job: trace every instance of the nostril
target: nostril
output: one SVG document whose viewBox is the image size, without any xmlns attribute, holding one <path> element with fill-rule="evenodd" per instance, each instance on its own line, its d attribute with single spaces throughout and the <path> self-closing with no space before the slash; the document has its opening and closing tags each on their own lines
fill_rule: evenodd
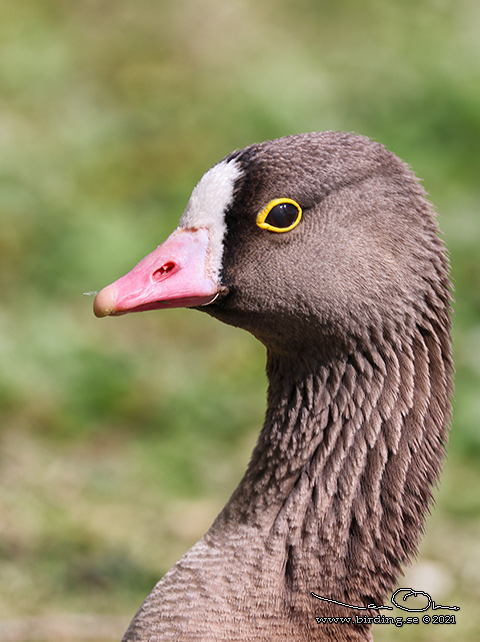
<svg viewBox="0 0 480 642">
<path fill-rule="evenodd" d="M 166 277 L 176 266 L 176 262 L 169 261 L 164 264 L 159 268 L 153 272 L 152 277 L 154 280 L 158 281 Z"/>
</svg>

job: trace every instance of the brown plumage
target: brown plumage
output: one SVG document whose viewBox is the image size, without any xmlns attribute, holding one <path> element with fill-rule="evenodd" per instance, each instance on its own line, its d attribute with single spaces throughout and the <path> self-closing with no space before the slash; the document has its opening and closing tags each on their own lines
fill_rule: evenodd
<svg viewBox="0 0 480 642">
<path fill-rule="evenodd" d="M 349 134 L 327 132 L 288 137 L 252 146 L 232 154 L 207 173 L 194 192 L 179 227 L 170 239 L 132 272 L 99 294 L 94 307 L 98 316 L 177 305 L 195 306 L 227 323 L 249 330 L 266 346 L 269 387 L 265 422 L 244 478 L 208 532 L 158 583 L 132 622 L 124 641 L 205 640 L 246 641 L 371 640 L 370 625 L 318 623 L 315 617 L 340 616 L 356 618 L 351 609 L 316 599 L 311 592 L 352 606 L 382 605 L 395 587 L 403 565 L 415 555 L 445 452 L 452 390 L 448 264 L 431 205 L 409 167 L 377 143 Z M 263 229 L 258 214 L 273 206 L 274 198 L 292 201 L 302 213 L 289 229 Z M 191 246 L 200 239 L 204 250 L 191 250 L 195 266 L 184 259 L 178 244 Z M 361 614 L 376 616 L 374 608 Z"/>
</svg>

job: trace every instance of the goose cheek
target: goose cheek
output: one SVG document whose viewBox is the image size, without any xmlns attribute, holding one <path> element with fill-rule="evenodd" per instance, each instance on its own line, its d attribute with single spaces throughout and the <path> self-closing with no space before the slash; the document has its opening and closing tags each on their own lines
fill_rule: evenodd
<svg viewBox="0 0 480 642">
<path fill-rule="evenodd" d="M 94 301 L 94 312 L 97 317 L 109 316 L 156 309 L 179 307 L 194 307 L 210 304 L 216 299 L 222 290 L 217 278 L 212 272 L 208 261 L 209 251 L 209 234 L 207 229 L 183 229 L 179 228 L 161 245 L 141 261 L 127 274 L 99 292 Z"/>
</svg>

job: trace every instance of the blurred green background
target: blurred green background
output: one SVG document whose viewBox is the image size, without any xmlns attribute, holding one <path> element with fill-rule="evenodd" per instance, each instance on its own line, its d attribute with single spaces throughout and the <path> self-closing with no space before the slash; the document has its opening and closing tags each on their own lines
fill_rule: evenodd
<svg viewBox="0 0 480 642">
<path fill-rule="evenodd" d="M 266 381 L 263 349 L 249 336 L 190 310 L 168 311 L 98 321 L 92 314 L 92 300 L 81 293 L 99 289 L 127 271 L 173 230 L 192 189 L 204 171 L 230 151 L 256 141 L 302 131 L 336 129 L 356 131 L 380 141 L 412 165 L 435 203 L 450 253 L 456 292 L 455 337 L 457 387 L 451 447 L 419 561 L 408 573 L 416 589 L 429 590 L 438 603 L 460 605 L 456 626 L 378 627 L 375 640 L 476 640 L 480 626 L 480 430 L 480 252 L 479 196 L 480 190 L 480 4 L 475 0 L 362 0 L 263 0 L 77 0 L 0 0 L 0 641 L 116 639 L 158 578 L 203 534 L 239 480 L 263 418 Z"/>
</svg>

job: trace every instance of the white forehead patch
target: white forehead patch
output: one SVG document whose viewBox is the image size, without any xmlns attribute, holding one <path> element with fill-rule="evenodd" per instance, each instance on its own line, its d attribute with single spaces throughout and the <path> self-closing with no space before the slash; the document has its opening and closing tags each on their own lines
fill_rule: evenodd
<svg viewBox="0 0 480 642">
<path fill-rule="evenodd" d="M 225 212 L 232 201 L 235 182 L 242 174 L 242 170 L 235 161 L 222 161 L 206 172 L 194 189 L 179 223 L 179 228 L 206 228 L 209 232 L 209 261 L 213 276 L 218 277 L 222 266 L 223 244 L 226 229 L 225 218 Z"/>
</svg>

